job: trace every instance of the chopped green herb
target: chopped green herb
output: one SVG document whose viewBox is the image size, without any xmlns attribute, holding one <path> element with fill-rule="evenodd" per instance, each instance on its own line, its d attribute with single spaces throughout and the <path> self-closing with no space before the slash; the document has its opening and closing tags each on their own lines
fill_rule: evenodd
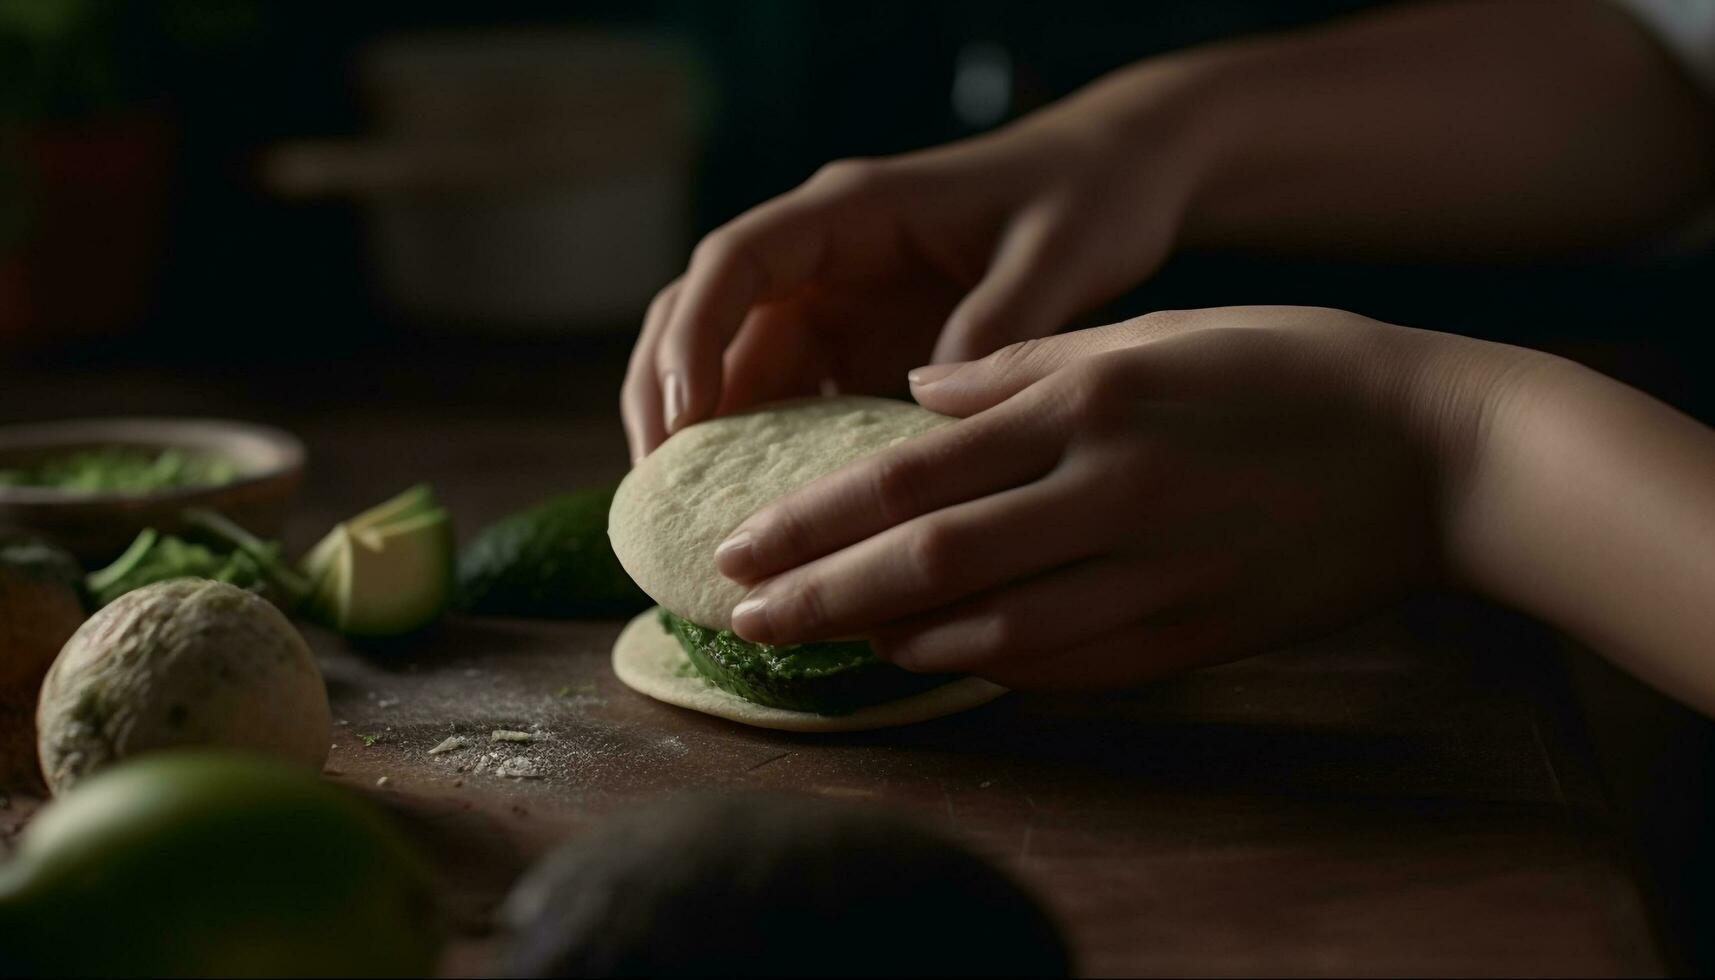
<svg viewBox="0 0 1715 980">
<path fill-rule="evenodd" d="M 123 555 L 112 564 L 89 575 L 86 584 L 94 605 L 100 607 L 135 589 L 161 581 L 189 577 L 211 579 L 259 591 L 267 581 L 262 568 L 251 555 L 243 552 L 220 554 L 206 547 L 148 529 L 143 531 Z"/>
<path fill-rule="evenodd" d="M 116 561 L 88 576 L 84 583 L 94 604 L 98 608 L 139 587 L 175 578 L 202 578 L 222 581 L 263 594 L 289 612 L 309 593 L 309 584 L 282 561 L 280 544 L 259 540 L 219 514 L 202 509 L 186 510 L 185 521 L 214 547 L 145 529 Z"/>
<path fill-rule="evenodd" d="M 372 746 L 383 737 L 379 734 L 364 734 L 360 733 L 356 735 L 363 742 L 366 747 Z"/>
<path fill-rule="evenodd" d="M 149 449 L 132 446 L 109 446 L 94 449 L 80 450 L 46 458 L 31 466 L 0 469 L 0 487 L 45 487 L 80 493 L 119 492 L 147 492 L 166 489 L 221 485 L 232 481 L 240 474 L 237 465 L 229 459 L 175 448 Z"/>
</svg>

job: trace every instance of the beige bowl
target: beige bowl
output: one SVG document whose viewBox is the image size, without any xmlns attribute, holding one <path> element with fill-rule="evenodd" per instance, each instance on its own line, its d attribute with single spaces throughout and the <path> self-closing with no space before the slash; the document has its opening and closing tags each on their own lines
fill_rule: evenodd
<svg viewBox="0 0 1715 980">
<path fill-rule="evenodd" d="M 60 453 L 111 446 L 185 450 L 224 457 L 237 465 L 238 477 L 225 484 L 147 492 L 78 492 L 38 487 L 0 487 L 0 526 L 40 531 L 62 544 L 87 565 L 110 561 L 146 527 L 172 534 L 182 529 L 181 511 L 192 506 L 214 509 L 262 538 L 278 536 L 302 478 L 306 452 L 301 442 L 290 434 L 264 426 L 223 420 L 114 418 L 0 426 L 0 469 L 26 465 Z"/>
</svg>

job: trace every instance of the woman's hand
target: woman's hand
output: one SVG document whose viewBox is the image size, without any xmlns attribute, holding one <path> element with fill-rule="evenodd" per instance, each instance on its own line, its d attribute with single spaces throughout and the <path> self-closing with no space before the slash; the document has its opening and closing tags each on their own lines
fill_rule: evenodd
<svg viewBox="0 0 1715 980">
<path fill-rule="evenodd" d="M 824 168 L 804 185 L 729 222 L 700 242 L 684 275 L 661 291 L 650 308 L 628 369 L 621 402 L 631 451 L 639 458 L 683 425 L 752 404 L 826 389 L 875 393 L 895 390 L 905 371 L 916 364 L 975 358 L 1017 340 L 1047 335 L 1151 273 L 1171 246 L 1192 175 L 1195 141 L 1183 136 L 1193 115 L 1179 103 L 1175 68 L 1162 64 L 1130 72 L 1123 114 L 1100 86 L 993 134 L 897 158 L 841 161 Z"/>
<path fill-rule="evenodd" d="M 1578 254 L 1678 232 L 1715 189 L 1715 114 L 1656 44 L 1610 4 L 1577 4 L 1546 18 L 1541 3 L 1407 4 L 1300 32 L 1194 48 L 1123 69 L 991 135 L 896 158 L 835 163 L 802 186 L 741 216 L 702 240 L 685 273 L 652 303 L 628 370 L 621 403 L 632 454 L 640 457 L 681 426 L 756 402 L 822 390 L 886 392 L 911 365 L 977 358 L 1014 341 L 1046 335 L 1150 275 L 1175 246 L 1268 249 L 1292 253 L 1452 259 Z"/>
<path fill-rule="evenodd" d="M 970 672 L 1020 688 L 1113 687 L 1177 669 L 1238 657 L 1329 627 L 1441 573 L 1440 530 L 1478 448 L 1483 419 L 1529 352 L 1377 323 L 1355 315 L 1311 308 L 1256 307 L 1157 313 L 1120 324 L 1012 345 L 980 361 L 913 371 L 913 390 L 922 405 L 965 419 L 854 464 L 774 503 L 746 521 L 716 555 L 722 572 L 755 588 L 734 611 L 733 628 L 748 640 L 776 643 L 855 635 L 871 636 L 881 655 L 913 671 Z"/>
</svg>

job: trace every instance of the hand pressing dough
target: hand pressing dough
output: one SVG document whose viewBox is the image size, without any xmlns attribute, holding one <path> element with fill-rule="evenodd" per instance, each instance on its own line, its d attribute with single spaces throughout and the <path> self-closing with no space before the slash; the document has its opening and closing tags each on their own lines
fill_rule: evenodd
<svg viewBox="0 0 1715 980">
<path fill-rule="evenodd" d="M 663 607 L 697 625 L 718 630 L 730 629 L 730 613 L 746 589 L 718 573 L 713 560 L 714 550 L 737 525 L 770 502 L 840 467 L 954 420 L 907 402 L 869 397 L 849 396 L 790 400 L 696 424 L 678 432 L 633 468 L 618 488 L 610 513 L 609 534 L 616 556 L 637 585 Z"/>
</svg>

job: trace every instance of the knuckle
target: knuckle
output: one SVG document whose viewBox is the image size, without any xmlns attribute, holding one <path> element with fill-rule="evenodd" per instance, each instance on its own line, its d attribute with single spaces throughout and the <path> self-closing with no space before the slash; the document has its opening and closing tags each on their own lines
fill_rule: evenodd
<svg viewBox="0 0 1715 980">
<path fill-rule="evenodd" d="M 772 566 L 782 562 L 790 562 L 808 554 L 814 543 L 805 523 L 792 508 L 781 508 L 769 513 L 763 513 L 749 523 L 757 529 L 753 534 L 753 555 L 759 560 Z"/>
<path fill-rule="evenodd" d="M 975 637 L 974 652 L 981 658 L 997 657 L 1012 653 L 1022 648 L 1027 640 L 1027 630 L 1016 614 L 995 610 L 984 617 Z"/>
<path fill-rule="evenodd" d="M 926 501 L 921 465 L 912 457 L 893 454 L 880 458 L 874 467 L 873 496 L 879 514 L 888 524 L 897 524 L 916 516 L 922 512 Z"/>
<path fill-rule="evenodd" d="M 1004 373 L 1010 373 L 1026 369 L 1040 357 L 1046 344 L 1045 338 L 1028 338 L 1001 346 L 988 356 L 995 369 Z M 998 326 L 989 325 L 989 333 L 998 333 Z"/>
<path fill-rule="evenodd" d="M 647 309 L 645 320 L 646 324 L 665 315 L 671 304 L 677 290 L 677 281 L 656 292 Z"/>
<path fill-rule="evenodd" d="M 870 642 L 877 655 L 896 666 L 909 671 L 918 670 L 934 652 L 932 648 L 927 646 L 919 635 L 909 634 L 901 636 L 871 636 Z"/>
<path fill-rule="evenodd" d="M 1066 374 L 1066 383 L 1063 395 L 1068 409 L 1074 418 L 1088 425 L 1104 427 L 1123 420 L 1128 410 L 1128 387 L 1126 374 L 1115 359 L 1097 356 L 1088 359 Z"/>
<path fill-rule="evenodd" d="M 727 270 L 740 263 L 744 256 L 744 246 L 739 233 L 729 224 L 709 233 L 697 245 L 693 251 L 691 261 L 692 266 L 707 267 L 717 271 Z"/>
<path fill-rule="evenodd" d="M 919 529 L 912 535 L 907 551 L 908 560 L 919 582 L 945 585 L 956 581 L 959 573 L 958 545 L 953 534 L 942 524 L 932 523 Z"/>
<path fill-rule="evenodd" d="M 812 177 L 810 183 L 820 188 L 847 193 L 859 193 L 873 189 L 880 183 L 885 167 L 881 162 L 869 159 L 847 158 L 830 162 L 820 167 Z"/>
<path fill-rule="evenodd" d="M 789 608 L 786 626 L 790 631 L 808 636 L 816 634 L 828 623 L 828 608 L 825 592 L 821 584 L 815 578 L 806 578 L 797 585 Z"/>
</svg>

